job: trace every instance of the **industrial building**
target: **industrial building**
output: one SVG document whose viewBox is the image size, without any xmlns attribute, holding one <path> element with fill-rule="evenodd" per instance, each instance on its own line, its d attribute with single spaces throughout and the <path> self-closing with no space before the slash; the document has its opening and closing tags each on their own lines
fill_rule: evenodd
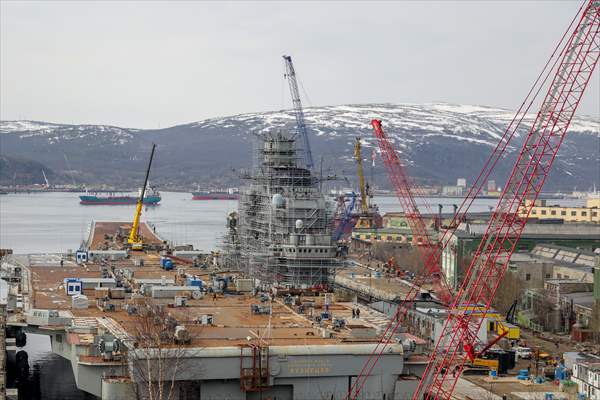
<svg viewBox="0 0 600 400">
<path fill-rule="evenodd" d="M 600 224 L 575 223 L 571 224 L 550 223 L 527 223 L 519 239 L 515 253 L 532 251 L 537 244 L 550 244 L 592 251 L 600 247 Z M 450 286 L 458 288 L 462 282 L 462 275 L 468 266 L 467 264 L 479 246 L 487 225 L 480 223 L 461 223 L 459 227 L 453 232 L 442 254 L 442 270 Z M 444 233 L 443 229 L 440 234 Z"/>
<path fill-rule="evenodd" d="M 525 276 L 523 293 L 520 299 L 520 310 L 518 314 L 519 325 L 538 331 L 547 331 L 569 333 L 574 341 L 600 341 L 600 321 L 600 268 L 587 266 L 588 262 L 584 260 L 583 265 L 575 262 L 547 259 L 538 259 L 539 263 L 534 260 L 530 260 L 525 262 L 517 261 L 511 267 L 512 273 L 518 273 Z M 594 262 L 599 263 L 600 255 L 596 255 Z M 540 271 L 539 265 L 542 269 L 543 275 L 533 271 Z"/>
<path fill-rule="evenodd" d="M 535 201 L 528 218 L 535 220 L 561 220 L 570 223 L 600 223 L 600 197 L 596 196 L 587 198 L 585 206 L 565 206 L 548 204 L 548 200 L 540 199 Z M 524 216 L 523 211 L 520 216 Z"/>
<path fill-rule="evenodd" d="M 391 249 L 397 249 L 416 244 L 409 222 L 404 212 L 388 212 L 383 215 L 381 228 L 374 227 L 370 228 L 357 228 L 352 231 L 352 243 L 353 249 L 358 250 L 368 249 L 371 245 L 376 244 L 383 245 Z M 454 213 L 440 213 L 435 214 L 427 213 L 422 214 L 423 221 L 429 233 L 430 238 L 436 240 L 438 231 L 444 226 L 450 225 L 454 217 Z M 490 213 L 481 212 L 479 213 L 471 213 L 468 217 L 468 222 L 482 223 L 489 219 Z"/>
<path fill-rule="evenodd" d="M 572 379 L 577 385 L 578 389 L 578 392 L 586 396 L 584 398 L 591 400 L 600 400 L 600 359 L 596 358 L 588 358 L 586 359 L 578 360 L 574 363 Z"/>
</svg>

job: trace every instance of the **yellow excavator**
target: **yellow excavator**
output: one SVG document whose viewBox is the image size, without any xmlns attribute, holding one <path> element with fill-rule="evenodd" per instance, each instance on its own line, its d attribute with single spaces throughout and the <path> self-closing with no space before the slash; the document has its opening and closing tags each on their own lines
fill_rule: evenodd
<svg viewBox="0 0 600 400">
<path fill-rule="evenodd" d="M 140 196 L 137 202 L 137 205 L 131 230 L 129 235 L 128 242 L 132 250 L 143 250 L 144 246 L 142 237 L 139 231 L 139 226 L 143 205 L 146 189 L 148 182 L 150 170 L 152 163 L 155 150 L 157 144 L 153 144 L 143 186 L 140 192 Z"/>
<path fill-rule="evenodd" d="M 361 195 L 360 204 L 360 215 L 358 220 L 354 228 L 374 228 L 374 222 L 372 214 L 369 209 L 368 202 L 368 197 L 367 191 L 365 185 L 365 181 L 363 169 L 361 149 L 361 143 L 360 138 L 357 137 L 354 149 L 354 157 L 357 163 L 357 169 L 359 180 L 359 186 Z"/>
</svg>

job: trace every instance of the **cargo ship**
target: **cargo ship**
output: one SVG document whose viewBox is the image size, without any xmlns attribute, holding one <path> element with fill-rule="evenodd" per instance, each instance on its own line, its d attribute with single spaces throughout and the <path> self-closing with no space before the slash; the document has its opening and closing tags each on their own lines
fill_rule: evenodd
<svg viewBox="0 0 600 400">
<path fill-rule="evenodd" d="M 227 191 L 196 191 L 192 192 L 193 197 L 191 198 L 194 200 L 239 200 L 239 194 L 232 190 Z"/>
<path fill-rule="evenodd" d="M 139 195 L 126 194 L 122 193 L 114 192 L 101 193 L 87 192 L 83 195 L 79 196 L 80 200 L 80 204 L 87 205 L 133 205 L 137 203 Z M 161 196 L 159 192 L 153 188 L 149 188 L 144 196 L 143 205 L 158 205 L 161 200 Z"/>
</svg>

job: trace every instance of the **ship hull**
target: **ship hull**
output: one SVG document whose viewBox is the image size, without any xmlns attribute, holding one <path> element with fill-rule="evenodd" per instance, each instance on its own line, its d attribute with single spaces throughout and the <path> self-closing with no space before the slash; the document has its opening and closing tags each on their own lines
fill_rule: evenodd
<svg viewBox="0 0 600 400">
<path fill-rule="evenodd" d="M 84 195 L 80 197 L 80 204 L 85 205 L 133 205 L 137 204 L 138 198 L 131 196 L 100 197 L 91 195 Z M 157 205 L 161 200 L 161 196 L 148 196 L 144 198 L 143 205 Z"/>
<path fill-rule="evenodd" d="M 238 200 L 240 195 L 236 194 L 222 193 L 203 193 L 193 192 L 192 195 L 193 195 L 192 199 L 195 200 Z"/>
</svg>

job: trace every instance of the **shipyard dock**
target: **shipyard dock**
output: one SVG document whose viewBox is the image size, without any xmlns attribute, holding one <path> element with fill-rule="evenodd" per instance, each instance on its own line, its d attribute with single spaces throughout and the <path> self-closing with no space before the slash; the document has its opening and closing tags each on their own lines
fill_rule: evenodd
<svg viewBox="0 0 600 400">
<path fill-rule="evenodd" d="M 162 391 L 171 393 L 174 399 L 344 399 L 354 378 L 378 343 L 381 327 L 365 309 L 362 318 L 353 318 L 354 303 L 337 301 L 335 294 L 289 291 L 261 286 L 257 280 L 222 269 L 210 262 L 197 262 L 202 255 L 192 251 L 169 252 L 133 251 L 114 247 L 121 239 L 118 233 L 128 226 L 123 222 L 96 222 L 91 227 L 87 247 L 71 255 L 12 255 L 3 259 L 3 271 L 13 276 L 21 289 L 22 305 L 8 316 L 7 323 L 26 332 L 50 336 L 53 352 L 69 360 L 79 389 L 105 400 L 148 398 L 150 392 Z M 414 341 L 398 339 L 386 349 L 361 394 L 362 399 L 404 399 L 414 390 L 415 378 L 424 368 L 425 358 L 416 354 Z M 144 225 L 147 242 L 158 244 L 163 242 L 148 225 Z"/>
</svg>

